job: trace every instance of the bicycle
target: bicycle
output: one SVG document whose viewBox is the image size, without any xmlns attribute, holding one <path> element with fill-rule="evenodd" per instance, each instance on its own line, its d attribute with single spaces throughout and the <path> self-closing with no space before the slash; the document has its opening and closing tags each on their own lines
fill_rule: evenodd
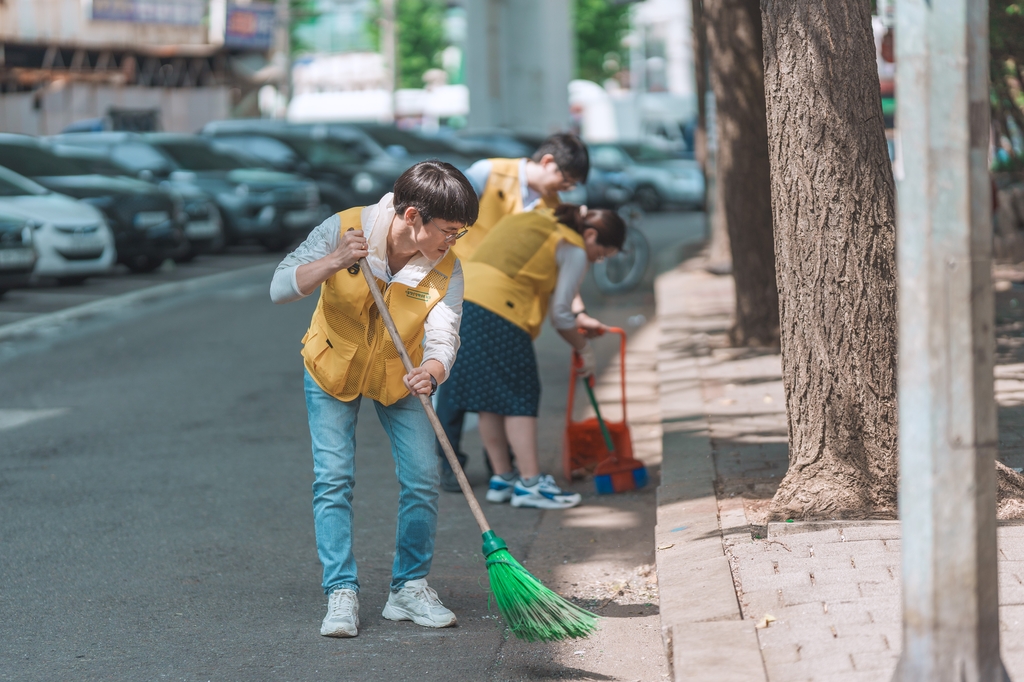
<svg viewBox="0 0 1024 682">
<path fill-rule="evenodd" d="M 593 270 L 596 285 L 601 292 L 607 295 L 618 295 L 630 292 L 643 281 L 650 259 L 650 246 L 639 225 L 645 214 L 637 204 L 626 204 L 617 209 L 626 224 L 626 235 L 622 250 L 614 256 L 594 265 Z"/>
</svg>

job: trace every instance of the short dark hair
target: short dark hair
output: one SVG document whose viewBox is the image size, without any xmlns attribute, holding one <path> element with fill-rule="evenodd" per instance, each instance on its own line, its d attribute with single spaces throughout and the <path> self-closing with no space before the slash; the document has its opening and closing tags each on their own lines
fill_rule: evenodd
<svg viewBox="0 0 1024 682">
<path fill-rule="evenodd" d="M 554 212 L 557 220 L 581 234 L 587 229 L 594 229 L 597 233 L 597 243 L 603 246 L 622 250 L 625 241 L 626 226 L 624 221 L 617 212 L 606 209 L 588 209 L 584 216 L 581 205 L 562 203 L 557 206 Z"/>
<path fill-rule="evenodd" d="M 589 155 L 586 145 L 576 135 L 569 133 L 558 133 L 545 138 L 532 157 L 532 161 L 539 162 L 544 155 L 551 154 L 560 170 L 566 175 L 579 182 L 584 182 L 589 174 Z"/>
<path fill-rule="evenodd" d="M 404 172 L 395 182 L 393 204 L 397 214 L 403 214 L 409 206 L 417 209 L 425 223 L 435 218 L 467 225 L 474 224 L 478 215 L 479 207 L 477 195 L 467 178 L 454 165 L 434 159 L 416 163 Z"/>
</svg>

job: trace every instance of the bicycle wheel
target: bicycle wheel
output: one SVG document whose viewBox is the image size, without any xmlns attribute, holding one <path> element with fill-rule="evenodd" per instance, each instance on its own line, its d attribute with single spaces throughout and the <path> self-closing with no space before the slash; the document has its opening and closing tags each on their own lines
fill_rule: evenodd
<svg viewBox="0 0 1024 682">
<path fill-rule="evenodd" d="M 594 265 L 593 271 L 598 290 L 607 295 L 617 295 L 629 292 L 639 285 L 645 276 L 650 257 L 650 248 L 647 239 L 639 229 L 627 223 L 626 237 L 622 250 L 613 257 Z"/>
</svg>

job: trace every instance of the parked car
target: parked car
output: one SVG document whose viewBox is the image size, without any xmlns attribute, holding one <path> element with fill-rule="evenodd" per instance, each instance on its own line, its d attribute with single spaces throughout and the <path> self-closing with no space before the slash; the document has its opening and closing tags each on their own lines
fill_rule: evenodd
<svg viewBox="0 0 1024 682">
<path fill-rule="evenodd" d="M 109 272 L 117 260 L 114 236 L 102 212 L 93 206 L 54 192 L 8 169 L 0 167 L 0 213 L 20 220 L 24 226 L 31 229 L 31 240 L 36 256 L 32 273 L 32 277 L 54 277 L 62 284 L 78 283 L 90 276 Z M 27 240 L 22 229 L 22 245 Z"/>
<path fill-rule="evenodd" d="M 329 208 L 321 204 L 319 191 L 315 183 L 298 175 L 256 167 L 244 159 L 225 150 L 215 148 L 210 140 L 204 137 L 165 133 L 141 134 L 140 139 L 169 159 L 174 169 L 168 176 L 171 181 L 193 183 L 214 197 L 225 227 L 229 243 L 256 242 L 271 250 L 279 250 L 304 237 L 329 214 Z"/>
<path fill-rule="evenodd" d="M 184 233 L 188 243 L 181 253 L 174 256 L 180 262 L 187 261 L 204 252 L 216 252 L 222 250 L 226 242 L 222 219 L 213 196 L 206 192 L 191 178 L 173 174 L 175 167 L 171 160 L 149 144 L 140 140 L 138 135 L 125 132 L 96 132 L 63 134 L 49 138 L 58 152 L 64 155 L 73 155 L 87 162 L 95 173 L 107 175 L 126 175 L 155 183 L 180 199 L 184 216 Z"/>
<path fill-rule="evenodd" d="M 607 173 L 623 173 L 635 186 L 634 199 L 644 211 L 650 212 L 659 210 L 667 204 L 674 204 L 697 209 L 703 208 L 705 195 L 704 176 L 697 161 L 674 157 L 666 153 L 636 145 L 631 146 L 606 143 L 589 145 L 591 167 Z"/>
<path fill-rule="evenodd" d="M 353 124 L 370 137 L 389 154 L 407 167 L 428 159 L 437 159 L 448 163 L 463 171 L 481 156 L 464 154 L 442 139 L 435 137 L 429 137 L 412 132 L 400 129 L 392 125 L 373 123 L 359 123 Z M 337 126 L 329 126 L 333 129 Z"/>
<path fill-rule="evenodd" d="M 33 244 L 32 228 L 24 217 L 0 212 L 0 298 L 10 289 L 27 286 L 37 257 Z"/>
<path fill-rule="evenodd" d="M 544 138 L 535 136 L 521 134 L 502 129 L 474 129 L 455 131 L 447 141 L 466 155 L 478 158 L 491 158 L 495 157 L 504 158 L 529 157 L 535 152 Z"/>
<path fill-rule="evenodd" d="M 375 203 L 394 186 L 394 182 L 407 166 L 389 155 L 364 133 L 354 127 L 318 124 L 289 124 L 279 121 L 255 119 L 211 122 L 203 128 L 202 134 L 213 140 L 215 146 L 254 159 L 256 163 L 281 171 L 304 175 L 316 182 L 323 202 L 335 213 L 351 207 Z"/>
<path fill-rule="evenodd" d="M 114 234 L 118 261 L 136 272 L 149 272 L 180 251 L 185 244 L 180 203 L 169 193 L 141 180 L 125 177 L 110 177 L 93 172 L 88 163 L 56 153 L 50 144 L 28 136 L 0 133 L 0 163 L 5 167 L 31 179 L 50 190 L 71 196 L 97 208 L 105 215 Z"/>
</svg>

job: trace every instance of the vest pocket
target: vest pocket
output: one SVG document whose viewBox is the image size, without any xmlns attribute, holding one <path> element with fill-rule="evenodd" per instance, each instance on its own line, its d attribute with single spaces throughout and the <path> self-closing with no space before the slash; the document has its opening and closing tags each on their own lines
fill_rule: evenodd
<svg viewBox="0 0 1024 682">
<path fill-rule="evenodd" d="M 314 376 L 323 389 L 332 395 L 339 396 L 343 391 L 352 360 L 357 351 L 357 346 L 339 337 L 330 335 L 314 322 L 307 332 L 303 354 Z"/>
</svg>

